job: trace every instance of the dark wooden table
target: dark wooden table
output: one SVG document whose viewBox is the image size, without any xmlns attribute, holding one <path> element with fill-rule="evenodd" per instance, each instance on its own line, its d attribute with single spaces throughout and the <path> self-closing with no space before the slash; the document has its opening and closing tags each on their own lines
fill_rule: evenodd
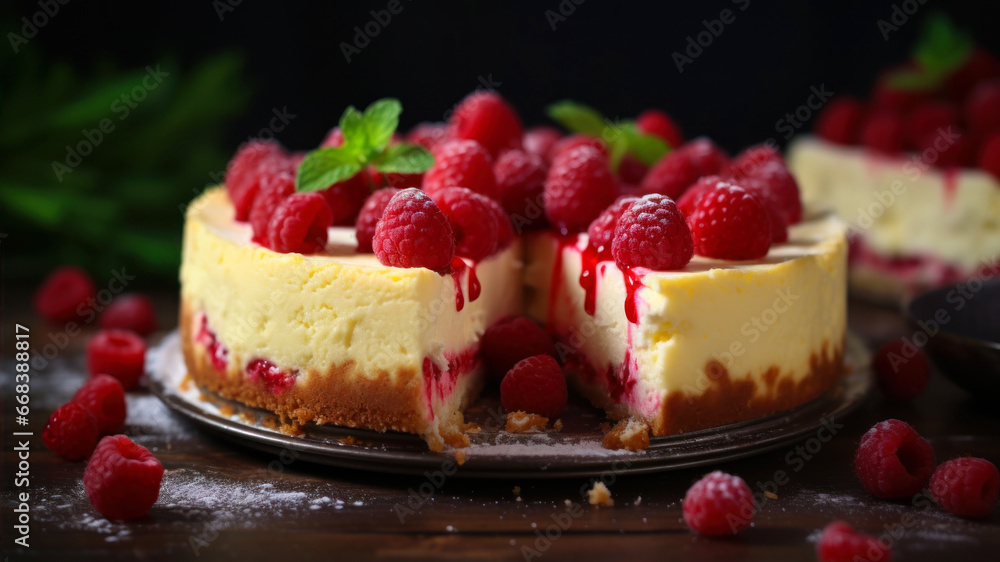
<svg viewBox="0 0 1000 562">
<path fill-rule="evenodd" d="M 586 479 L 485 481 L 392 476 L 311 465 L 291 457 L 261 454 L 212 437 L 164 408 L 156 398 L 143 391 L 130 396 L 127 433 L 154 452 L 166 469 L 159 501 L 144 520 L 127 523 L 108 522 L 90 507 L 82 488 L 83 463 L 66 463 L 44 449 L 39 436 L 50 411 L 69 398 L 84 378 L 81 335 L 32 379 L 30 549 L 15 548 L 13 479 L 17 461 L 13 441 L 12 376 L 9 351 L 3 360 L 3 515 L 2 544 L 5 560 L 149 559 L 153 560 L 354 559 L 451 560 L 638 560 L 661 559 L 724 560 L 812 560 L 818 530 L 834 519 L 843 519 L 868 532 L 888 535 L 899 561 L 994 560 L 1000 550 L 1000 513 L 979 521 L 961 520 L 925 500 L 895 502 L 873 499 L 854 477 L 851 460 L 858 437 L 874 423 L 892 416 L 907 421 L 931 441 L 940 460 L 966 454 L 982 456 L 1000 465 L 1000 423 L 995 405 L 977 401 L 936 373 L 926 393 L 911 405 L 891 404 L 875 393 L 825 444 L 815 440 L 717 467 L 742 476 L 756 491 L 759 483 L 778 495 L 761 506 L 752 527 L 734 538 L 720 540 L 695 537 L 682 522 L 680 501 L 689 485 L 710 468 L 640 476 L 606 475 L 616 503 L 613 508 L 592 508 L 580 494 Z M 906 331 L 899 317 L 892 312 L 852 304 L 851 328 L 873 344 Z M 47 340 L 40 327 L 33 337 L 35 350 Z M 9 330 L 18 318 L 5 317 L 4 330 Z M 775 484 L 777 471 L 788 473 L 788 479 Z M 164 315 L 174 304 L 164 302 Z"/>
</svg>

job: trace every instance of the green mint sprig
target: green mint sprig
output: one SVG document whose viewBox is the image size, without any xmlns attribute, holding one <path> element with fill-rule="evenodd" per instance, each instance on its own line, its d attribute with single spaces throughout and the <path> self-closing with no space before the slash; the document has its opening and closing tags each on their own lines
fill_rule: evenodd
<svg viewBox="0 0 1000 562">
<path fill-rule="evenodd" d="M 609 149 L 609 158 L 612 169 L 616 171 L 622 159 L 626 154 L 630 154 L 646 165 L 652 165 L 669 152 L 672 148 L 659 137 L 641 132 L 632 119 L 618 122 L 607 119 L 591 107 L 568 100 L 563 100 L 550 105 L 547 109 L 548 115 L 572 132 L 592 136 L 605 142 Z"/>
<path fill-rule="evenodd" d="M 339 125 L 343 138 L 342 146 L 320 148 L 307 154 L 299 167 L 296 180 L 296 192 L 309 192 L 321 190 L 352 177 L 369 165 L 383 173 L 421 173 L 430 168 L 434 161 L 433 156 L 424 147 L 410 143 L 389 144 L 398 125 L 398 118 L 403 109 L 397 99 L 386 98 L 374 102 L 362 112 L 351 106 L 346 109 L 340 119 Z"/>
<path fill-rule="evenodd" d="M 939 89 L 946 78 L 966 61 L 973 50 L 974 44 L 970 36 L 954 26 L 946 16 L 938 12 L 929 16 L 921 36 L 914 50 L 913 58 L 918 64 L 917 68 L 901 70 L 893 73 L 888 79 L 889 85 L 896 90 L 915 91 L 933 91 Z"/>
</svg>

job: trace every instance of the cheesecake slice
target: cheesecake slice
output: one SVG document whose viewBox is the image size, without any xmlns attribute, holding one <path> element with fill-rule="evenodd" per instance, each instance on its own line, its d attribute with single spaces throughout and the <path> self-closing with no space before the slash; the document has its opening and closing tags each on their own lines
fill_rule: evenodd
<svg viewBox="0 0 1000 562">
<path fill-rule="evenodd" d="M 215 188 L 198 197 L 187 210 L 182 263 L 180 329 L 187 369 L 197 385 L 222 396 L 278 413 L 287 423 L 300 424 L 310 421 L 383 431 L 391 430 L 421 434 L 435 450 L 468 443 L 461 431 L 461 411 L 479 395 L 484 373 L 479 357 L 479 339 L 487 327 L 500 317 L 521 312 L 521 250 L 519 241 L 476 264 L 465 259 L 451 274 L 442 275 L 424 268 L 400 269 L 381 265 L 373 254 L 358 254 L 353 228 L 330 228 L 325 252 L 313 255 L 277 253 L 251 242 L 251 226 L 234 220 L 234 209 L 224 189 Z"/>
<path fill-rule="evenodd" d="M 696 256 L 685 268 L 675 271 L 652 271 L 639 268 L 621 270 L 612 260 L 601 260 L 588 245 L 587 234 L 565 236 L 546 232 L 535 233 L 526 240 L 526 305 L 529 315 L 546 325 L 560 342 L 557 347 L 573 386 L 614 419 L 643 419 L 655 435 L 674 434 L 742 421 L 784 410 L 817 397 L 831 387 L 842 374 L 842 358 L 846 324 L 846 282 L 847 246 L 844 224 L 828 215 L 789 228 L 789 242 L 773 246 L 765 257 L 757 261 L 725 262 Z"/>
</svg>

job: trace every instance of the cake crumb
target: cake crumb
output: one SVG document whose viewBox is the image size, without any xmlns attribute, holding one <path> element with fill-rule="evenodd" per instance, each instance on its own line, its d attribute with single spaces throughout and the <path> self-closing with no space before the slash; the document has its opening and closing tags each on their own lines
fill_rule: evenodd
<svg viewBox="0 0 1000 562">
<path fill-rule="evenodd" d="M 520 486 L 514 486 L 512 490 L 512 493 L 516 496 L 520 495 L 521 491 L 521 490 Z"/>
<path fill-rule="evenodd" d="M 601 422 L 600 426 L 599 426 L 601 431 L 605 434 L 611 431 L 611 424 L 608 422 Z"/>
<path fill-rule="evenodd" d="M 563 421 L 562 423 L 561 419 L 557 419 L 553 424 L 553 430 L 557 431 L 557 432 L 562 430 L 564 426 L 563 425 Z"/>
<path fill-rule="evenodd" d="M 646 449 L 649 445 L 649 427 L 645 422 L 635 419 L 621 420 L 610 431 L 606 433 L 602 441 L 602 445 L 605 449 L 614 450 L 626 449 L 630 451 L 637 451 Z"/>
<path fill-rule="evenodd" d="M 179 385 L 179 389 L 184 392 L 186 392 L 189 390 L 193 380 L 189 372 L 184 377 Z"/>
<path fill-rule="evenodd" d="M 268 415 L 269 416 L 264 416 L 261 420 L 261 425 L 269 429 L 278 431 L 280 426 L 277 417 Z"/>
<path fill-rule="evenodd" d="M 297 437 L 305 434 L 300 424 L 293 422 L 282 422 L 278 428 L 280 432 L 290 436 Z"/>
<path fill-rule="evenodd" d="M 236 414 L 236 409 L 232 405 L 228 404 L 223 404 L 219 406 L 219 413 L 223 416 L 229 418 Z"/>
<path fill-rule="evenodd" d="M 548 422 L 548 418 L 535 414 L 530 414 L 522 411 L 508 412 L 505 430 L 511 433 L 523 433 L 544 430 Z"/>
<path fill-rule="evenodd" d="M 768 491 L 764 491 L 764 496 L 770 499 L 778 499 L 778 496 L 772 492 Z"/>
<path fill-rule="evenodd" d="M 240 412 L 240 418 L 244 423 L 254 425 L 257 421 L 256 415 L 249 411 L 244 410 Z"/>
<path fill-rule="evenodd" d="M 466 456 L 464 452 L 460 450 L 455 452 L 454 456 L 456 461 L 459 466 L 464 465 L 464 464 L 466 460 Z"/>
<path fill-rule="evenodd" d="M 589 504 L 599 507 L 611 507 L 614 505 L 614 501 L 611 495 L 610 491 L 604 483 L 600 481 L 595 481 L 592 488 L 587 491 L 588 499 Z"/>
<path fill-rule="evenodd" d="M 481 426 L 477 423 L 473 422 L 467 422 L 464 427 L 464 433 L 480 433 L 482 430 Z"/>
</svg>

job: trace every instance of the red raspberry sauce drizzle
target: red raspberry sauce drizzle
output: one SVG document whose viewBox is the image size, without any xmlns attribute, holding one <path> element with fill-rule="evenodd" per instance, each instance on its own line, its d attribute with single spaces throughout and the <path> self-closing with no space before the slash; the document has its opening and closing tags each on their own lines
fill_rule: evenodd
<svg viewBox="0 0 1000 562">
<path fill-rule="evenodd" d="M 581 273 L 579 279 L 579 283 L 585 292 L 584 309 L 591 316 L 595 316 L 596 305 L 597 267 L 600 262 L 612 259 L 609 250 L 602 248 L 603 252 L 589 244 L 581 253 Z"/>
<path fill-rule="evenodd" d="M 267 360 L 259 358 L 254 358 L 247 364 L 246 371 L 247 377 L 250 381 L 262 384 L 268 390 L 277 396 L 289 388 L 294 384 L 298 371 L 293 371 L 289 374 L 282 371 L 273 363 Z"/>
<path fill-rule="evenodd" d="M 200 314 L 199 331 L 195 337 L 195 341 L 202 344 L 205 348 L 213 366 L 218 372 L 223 373 L 226 371 L 228 362 L 228 349 L 218 341 L 216 334 L 208 327 L 207 316 L 202 312 Z"/>
<path fill-rule="evenodd" d="M 624 305 L 627 319 L 633 324 L 638 324 L 638 320 L 636 300 L 638 289 L 642 287 L 642 276 L 636 272 L 631 268 L 624 268 L 622 271 L 627 293 Z"/>
<path fill-rule="evenodd" d="M 481 284 L 476 274 L 476 261 L 468 265 L 462 258 L 455 256 L 451 265 L 451 274 L 455 284 L 456 302 L 456 310 L 459 311 L 463 310 L 465 302 L 461 284 L 462 272 L 468 269 L 469 273 L 468 289 L 469 303 L 474 302 L 481 294 Z"/>
<path fill-rule="evenodd" d="M 447 371 L 443 372 L 428 356 L 423 359 L 422 369 L 425 401 L 430 421 L 434 421 L 433 404 L 435 398 L 441 402 L 452 393 L 456 385 L 457 379 L 461 376 L 471 372 L 480 365 L 478 345 L 458 354 L 446 353 L 445 357 L 448 361 Z"/>
</svg>

